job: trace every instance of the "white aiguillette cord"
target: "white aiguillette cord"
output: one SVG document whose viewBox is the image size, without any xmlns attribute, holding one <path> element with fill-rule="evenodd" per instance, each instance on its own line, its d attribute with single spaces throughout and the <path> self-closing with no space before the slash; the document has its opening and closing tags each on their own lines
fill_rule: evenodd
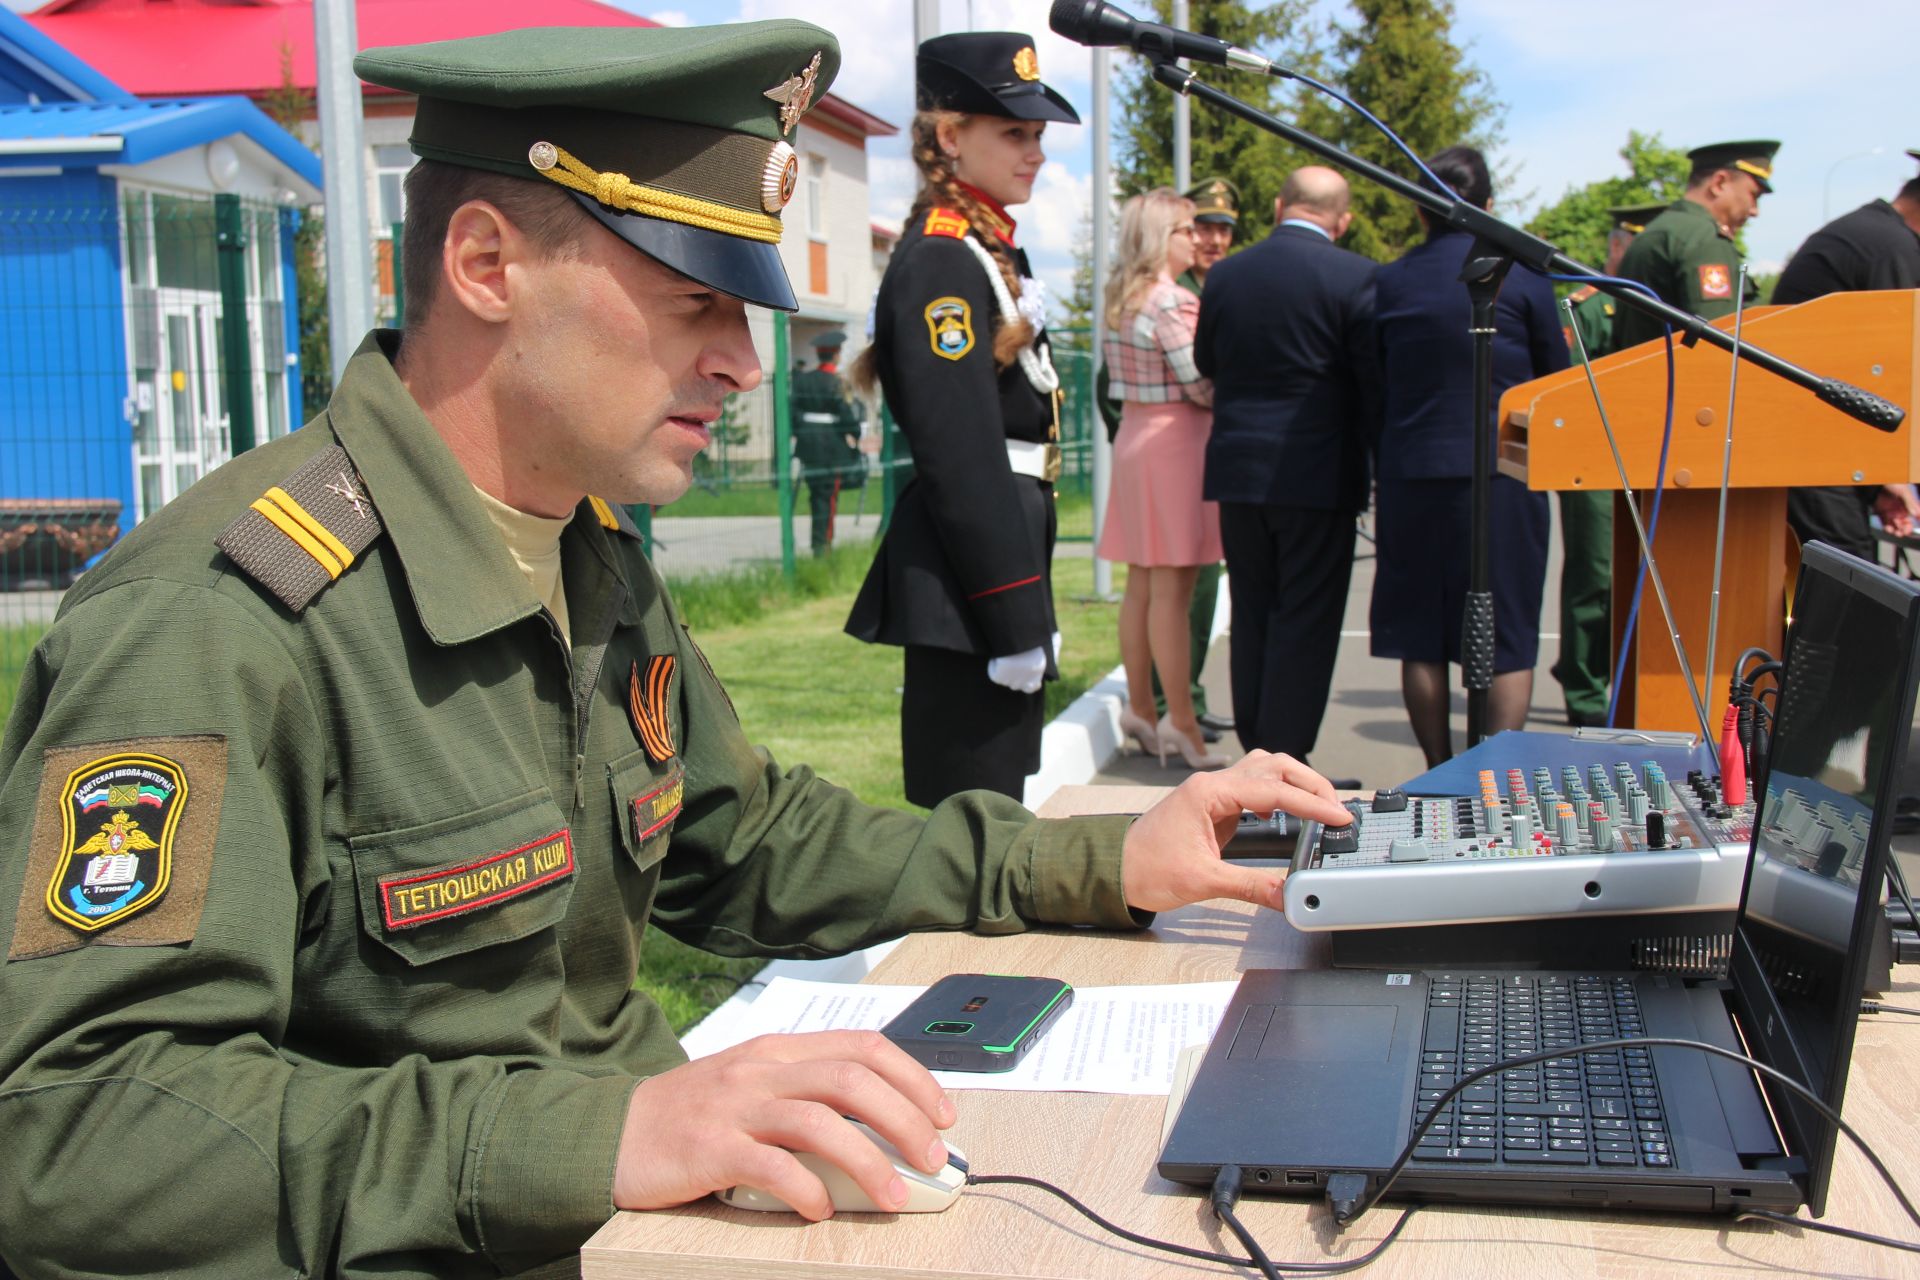
<svg viewBox="0 0 1920 1280">
<path fill-rule="evenodd" d="M 985 270 L 999 310 L 1003 316 L 1010 320 L 1023 314 L 1008 290 L 998 264 L 989 251 L 969 233 L 960 237 L 961 242 L 971 251 Z M 1030 384 L 1043 396 L 1051 396 L 1059 387 L 1059 380 L 1050 358 L 1050 349 L 1035 350 L 1037 343 L 1031 341 L 1018 351 L 1018 360 Z"/>
</svg>

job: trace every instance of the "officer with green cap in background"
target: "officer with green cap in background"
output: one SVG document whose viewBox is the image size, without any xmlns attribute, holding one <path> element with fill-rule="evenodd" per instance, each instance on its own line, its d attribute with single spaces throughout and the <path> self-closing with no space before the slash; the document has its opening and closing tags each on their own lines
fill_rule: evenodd
<svg viewBox="0 0 1920 1280">
<path fill-rule="evenodd" d="M 1323 779 L 1276 757 L 1196 780 L 1144 816 L 1042 822 L 1003 796 L 963 793 L 923 817 L 867 806 L 804 766 L 783 770 L 749 742 L 622 508 L 679 497 L 727 397 L 761 381 L 745 306 L 795 306 L 777 249 L 797 167 L 788 136 L 840 62 L 833 36 L 800 21 L 706 28 L 537 29 L 359 54 L 362 79 L 418 95 L 405 227 L 407 329 L 368 334 L 324 411 L 298 431 L 233 460 L 137 527 L 74 587 L 33 655 L 0 741 L 0 1258 L 20 1275 L 469 1276 L 577 1274 L 579 1246 L 616 1208 L 669 1207 L 736 1184 L 763 1187 L 812 1219 L 831 1211 L 824 1186 L 789 1153 L 808 1149 L 843 1167 L 877 1204 L 906 1199 L 886 1157 L 840 1116 L 862 1117 L 924 1169 L 939 1166 L 954 1107 L 925 1069 L 873 1033 L 765 1037 L 689 1065 L 662 1011 L 632 988 L 647 923 L 711 952 L 812 957 L 842 953 L 915 928 L 1013 932 L 1037 921 L 1137 928 L 1154 911 L 1217 895 L 1279 905 L 1278 877 L 1217 858 L 1241 808 L 1344 820 Z"/>
<path fill-rule="evenodd" d="M 1746 222 L 1757 215 L 1760 198 L 1772 191 L 1773 159 L 1780 145 L 1777 141 L 1765 140 L 1712 144 L 1688 152 L 1691 168 L 1685 192 L 1648 223 L 1623 256 L 1618 275 L 1649 286 L 1663 301 L 1710 320 L 1733 314 L 1741 256 L 1734 239 Z M 1665 330 L 1660 322 L 1635 308 L 1625 307 L 1616 318 L 1615 351 L 1660 337 Z M 1757 286 L 1748 278 L 1746 302 L 1750 305 L 1757 296 Z"/>
<path fill-rule="evenodd" d="M 1561 491 L 1559 495 L 1563 559 L 1560 592 L 1561 648 L 1551 673 L 1562 686 L 1567 719 L 1575 727 L 1605 724 L 1610 676 L 1610 613 L 1613 495 L 1610 491 Z M 1591 284 L 1570 293 L 1573 326 L 1564 334 L 1576 362 L 1582 350 L 1593 360 L 1610 351 L 1618 302 Z M 1628 246 L 1668 205 L 1655 202 L 1611 208 L 1605 274 L 1616 275 Z"/>
<path fill-rule="evenodd" d="M 793 374 L 790 393 L 794 449 L 808 493 L 812 553 L 823 555 L 832 544 L 839 492 L 864 484 L 864 464 L 859 449 L 861 417 L 849 400 L 837 364 L 847 337 L 844 331 L 834 329 L 815 335 L 809 342 L 816 352 L 817 368 Z"/>
</svg>

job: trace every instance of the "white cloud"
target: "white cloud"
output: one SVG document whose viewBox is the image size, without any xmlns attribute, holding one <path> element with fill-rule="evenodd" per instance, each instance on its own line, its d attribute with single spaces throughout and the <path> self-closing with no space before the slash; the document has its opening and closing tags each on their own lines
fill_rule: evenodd
<svg viewBox="0 0 1920 1280">
<path fill-rule="evenodd" d="M 692 25 L 691 17 L 684 11 L 678 10 L 667 10 L 647 13 L 643 15 L 663 26 L 674 27 L 682 27 Z"/>
</svg>

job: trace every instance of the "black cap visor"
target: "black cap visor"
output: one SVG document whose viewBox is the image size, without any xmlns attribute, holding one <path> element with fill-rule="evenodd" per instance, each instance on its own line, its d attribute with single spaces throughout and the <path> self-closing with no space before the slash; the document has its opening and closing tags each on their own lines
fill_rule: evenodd
<svg viewBox="0 0 1920 1280">
<path fill-rule="evenodd" d="M 995 113 L 1017 119 L 1079 124 L 1081 119 L 1064 97 L 1047 85 L 1038 81 L 1014 87 L 1005 87 L 989 90 L 998 101 L 999 110 Z"/>
<path fill-rule="evenodd" d="M 788 312 L 799 310 L 777 244 L 757 241 L 656 218 L 609 209 L 580 192 L 569 192 L 592 216 L 619 237 L 663 265 L 698 282 L 747 303 Z"/>
</svg>

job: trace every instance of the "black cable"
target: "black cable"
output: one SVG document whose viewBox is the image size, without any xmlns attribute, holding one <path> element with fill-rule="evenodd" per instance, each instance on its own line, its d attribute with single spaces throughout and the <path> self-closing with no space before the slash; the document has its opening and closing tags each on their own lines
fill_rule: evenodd
<svg viewBox="0 0 1920 1280">
<path fill-rule="evenodd" d="M 1863 1138 L 1834 1110 L 1805 1085 L 1773 1067 L 1741 1053 L 1704 1042 L 1666 1037 L 1632 1037 L 1554 1048 L 1507 1059 L 1467 1073 L 1431 1105 L 1379 1187 L 1367 1195 L 1348 1214 L 1334 1214 L 1337 1225 L 1347 1226 L 1382 1199 L 1414 1155 L 1417 1145 L 1453 1098 L 1479 1079 L 1492 1074 L 1534 1063 L 1620 1048 L 1667 1047 L 1692 1049 L 1738 1062 L 1777 1081 L 1807 1102 L 1859 1148 L 1916 1226 L 1920 1224 L 1920 1214 L 1885 1164 Z"/>
<path fill-rule="evenodd" d="M 1739 1211 L 1735 1216 L 1736 1221 L 1760 1219 L 1831 1234 L 1909 1252 L 1920 1252 L 1920 1244 L 1905 1241 L 1769 1210 L 1756 1208 Z"/>
<path fill-rule="evenodd" d="M 1238 1199 L 1238 1186 L 1232 1187 L 1232 1197 L 1223 1207 L 1220 1197 L 1212 1201 L 1215 1211 L 1254 1256 L 1242 1257 L 1190 1247 L 1141 1235 L 1110 1221 L 1061 1188 L 1043 1180 L 1022 1175 L 967 1174 L 968 1185 L 1018 1185 L 1039 1189 L 1054 1195 L 1101 1228 L 1129 1242 L 1205 1262 L 1241 1268 L 1261 1266 L 1259 1248 L 1232 1213 L 1232 1203 Z M 1385 1248 L 1396 1240 L 1419 1206 L 1410 1206 L 1372 1249 L 1353 1259 L 1337 1262 L 1274 1263 L 1267 1261 L 1265 1265 L 1277 1271 L 1336 1274 L 1364 1267 L 1374 1261 Z M 1238 1166 L 1224 1166 L 1221 1178 L 1242 1172 Z M 1216 1180 L 1216 1191 L 1220 1190 L 1220 1180 Z"/>
<path fill-rule="evenodd" d="M 1876 1001 L 1862 1000 L 1861 1005 L 1862 1014 L 1874 1014 L 1889 1013 L 1920 1017 L 1920 1008 L 1889 1005 Z"/>
<path fill-rule="evenodd" d="M 1920 929 L 1920 913 L 1916 913 L 1914 901 L 1910 893 L 1901 868 L 1896 857 L 1889 851 L 1886 865 L 1888 881 L 1907 913 L 1907 927 L 1911 929 Z M 1896 964 L 1900 960 L 1896 952 Z"/>
<path fill-rule="evenodd" d="M 1279 1272 L 1264 1252 L 1252 1234 L 1239 1219 L 1231 1205 L 1215 1201 L 1213 1208 L 1217 1216 L 1240 1241 L 1252 1257 L 1255 1266 L 1267 1280 L 1279 1280 Z"/>
<path fill-rule="evenodd" d="M 1065 1190 L 1043 1180 L 1022 1175 L 968 1174 L 967 1178 L 968 1185 L 989 1185 L 994 1184 L 1027 1186 L 1043 1190 L 1058 1197 L 1082 1215 L 1106 1231 L 1132 1243 L 1203 1261 L 1238 1267 L 1256 1266 L 1254 1259 L 1209 1251 L 1159 1240 L 1132 1232 L 1106 1219 Z"/>
</svg>

